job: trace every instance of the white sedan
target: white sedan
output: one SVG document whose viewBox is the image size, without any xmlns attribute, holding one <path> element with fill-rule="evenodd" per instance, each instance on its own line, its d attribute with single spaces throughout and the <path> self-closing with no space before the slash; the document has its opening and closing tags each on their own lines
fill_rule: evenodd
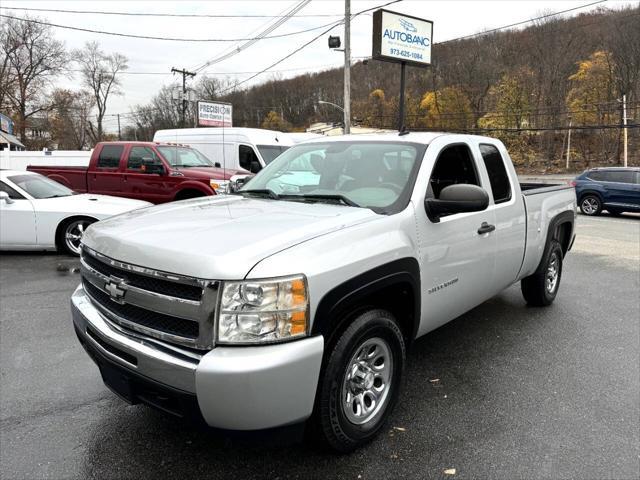
<svg viewBox="0 0 640 480">
<path fill-rule="evenodd" d="M 148 202 L 102 195 L 84 194 L 77 194 L 66 187 L 37 173 L 25 171 L 0 170 L 0 250 L 54 250 L 79 255 L 82 236 L 86 228 L 92 223 L 117 214 L 152 205 Z"/>
</svg>

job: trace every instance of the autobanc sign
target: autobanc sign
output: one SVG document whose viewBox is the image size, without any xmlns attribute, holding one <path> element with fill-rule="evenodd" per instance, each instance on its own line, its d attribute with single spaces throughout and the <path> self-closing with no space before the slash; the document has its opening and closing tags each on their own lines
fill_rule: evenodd
<svg viewBox="0 0 640 480">
<path fill-rule="evenodd" d="M 227 103 L 198 101 L 198 125 L 202 126 L 221 127 L 232 127 L 232 119 L 233 109 L 232 104 Z"/>
<path fill-rule="evenodd" d="M 431 51 L 433 32 L 433 22 L 427 20 L 381 9 L 374 12 L 373 19 L 373 59 L 405 63 L 417 66 L 426 66 L 431 64 Z"/>
</svg>

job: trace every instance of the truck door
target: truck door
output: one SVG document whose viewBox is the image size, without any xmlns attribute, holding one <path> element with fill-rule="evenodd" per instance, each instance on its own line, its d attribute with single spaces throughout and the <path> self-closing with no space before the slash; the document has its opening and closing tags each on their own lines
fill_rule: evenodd
<svg viewBox="0 0 640 480">
<path fill-rule="evenodd" d="M 162 160 L 152 147 L 146 146 L 134 146 L 130 147 L 126 155 L 122 185 L 122 189 L 128 198 L 132 198 L 157 203 L 167 201 L 172 198 L 173 192 L 168 180 L 166 169 L 163 174 L 146 172 L 143 166 L 143 160 L 149 160 L 155 163 L 164 164 Z"/>
<path fill-rule="evenodd" d="M 122 176 L 120 168 L 120 161 L 124 151 L 124 145 L 107 145 L 102 146 L 95 163 L 91 165 L 88 171 L 87 176 L 88 191 L 91 193 L 120 196 L 125 196 L 122 190 Z"/>
<path fill-rule="evenodd" d="M 426 197 L 437 198 L 444 187 L 455 184 L 473 184 L 489 190 L 488 180 L 484 171 L 476 161 L 469 144 L 464 141 L 453 143 L 449 140 L 436 138 L 428 147 L 415 190 L 415 205 L 418 234 L 417 238 L 421 275 L 422 319 L 419 334 L 425 333 L 464 313 L 493 295 L 493 284 L 496 256 L 496 232 L 481 233 L 495 224 L 495 212 L 491 209 L 478 212 L 460 213 L 442 217 L 438 223 L 431 222 L 424 209 L 424 201 Z"/>
<path fill-rule="evenodd" d="M 0 180 L 0 191 L 8 193 L 10 203 L 0 199 L 0 245 L 5 248 L 11 246 L 33 246 L 37 244 L 35 214 L 32 202 L 10 186 Z"/>
<path fill-rule="evenodd" d="M 496 267 L 494 281 L 494 293 L 499 292 L 515 282 L 522 263 L 526 236 L 526 224 L 523 195 L 516 195 L 517 190 L 512 180 L 517 178 L 515 171 L 505 148 L 497 144 L 487 142 L 479 143 L 474 150 L 486 169 L 489 180 L 488 192 L 490 197 L 489 209 L 494 211 L 496 229 L 494 233 L 499 251 L 496 257 Z"/>
</svg>

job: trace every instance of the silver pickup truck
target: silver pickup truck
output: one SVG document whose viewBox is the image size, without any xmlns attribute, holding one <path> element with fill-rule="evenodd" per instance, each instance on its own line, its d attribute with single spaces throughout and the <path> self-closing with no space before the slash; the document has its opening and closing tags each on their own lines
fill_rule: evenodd
<svg viewBox="0 0 640 480">
<path fill-rule="evenodd" d="M 338 451 L 350 451 L 377 435 L 399 398 L 407 350 L 415 339 L 448 322 L 519 281 L 527 304 L 535 306 L 551 305 L 559 289 L 563 258 L 573 245 L 576 204 L 574 189 L 567 185 L 519 185 L 510 157 L 501 141 L 486 137 L 431 133 L 405 133 L 316 139 L 291 147 L 234 194 L 188 200 L 138 210 L 94 224 L 84 233 L 81 261 L 82 282 L 71 298 L 73 321 L 80 342 L 99 366 L 105 385 L 130 403 L 143 403 L 226 430 L 257 430 L 304 424 Z"/>
</svg>

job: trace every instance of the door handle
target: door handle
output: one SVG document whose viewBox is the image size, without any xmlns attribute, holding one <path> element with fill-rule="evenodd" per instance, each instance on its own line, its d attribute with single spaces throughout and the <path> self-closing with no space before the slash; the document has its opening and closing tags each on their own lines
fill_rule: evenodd
<svg viewBox="0 0 640 480">
<path fill-rule="evenodd" d="M 477 231 L 477 233 L 481 235 L 487 233 L 489 233 L 495 230 L 495 225 L 488 224 L 487 222 L 483 222 L 480 227 Z"/>
</svg>

